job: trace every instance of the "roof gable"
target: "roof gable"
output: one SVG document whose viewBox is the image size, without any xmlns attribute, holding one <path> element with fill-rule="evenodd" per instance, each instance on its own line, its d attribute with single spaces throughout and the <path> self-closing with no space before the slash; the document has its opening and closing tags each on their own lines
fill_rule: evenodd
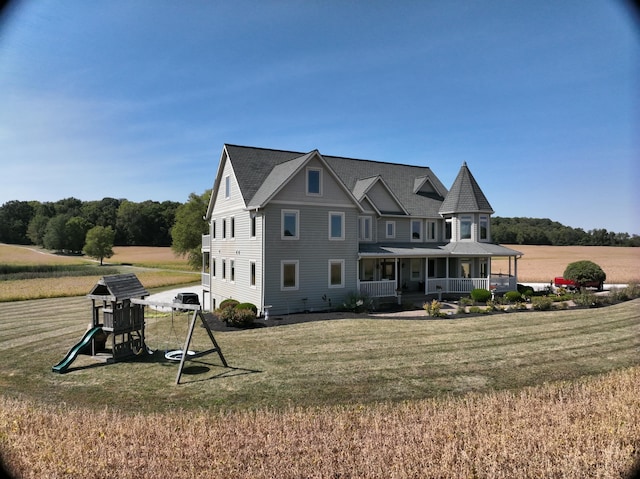
<svg viewBox="0 0 640 479">
<path fill-rule="evenodd" d="M 113 301 L 135 298 L 141 298 L 150 295 L 140 282 L 136 275 L 132 273 L 126 274 L 108 275 L 102 277 L 94 286 L 87 296 L 104 298 Z"/>
<path fill-rule="evenodd" d="M 446 196 L 439 210 L 440 214 L 468 213 L 479 212 L 494 213 L 493 209 L 467 166 L 466 162 L 464 162 L 450 190 Z"/>
</svg>

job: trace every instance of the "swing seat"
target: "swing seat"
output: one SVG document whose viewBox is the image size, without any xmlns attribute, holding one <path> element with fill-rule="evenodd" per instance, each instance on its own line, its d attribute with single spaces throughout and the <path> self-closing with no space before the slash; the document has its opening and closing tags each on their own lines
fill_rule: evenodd
<svg viewBox="0 0 640 479">
<path fill-rule="evenodd" d="M 183 354 L 183 350 L 179 349 L 180 350 L 175 350 L 169 351 L 165 353 L 165 359 L 172 361 L 179 362 L 182 358 Z M 187 356 L 195 356 L 195 352 L 191 350 L 187 350 Z"/>
</svg>

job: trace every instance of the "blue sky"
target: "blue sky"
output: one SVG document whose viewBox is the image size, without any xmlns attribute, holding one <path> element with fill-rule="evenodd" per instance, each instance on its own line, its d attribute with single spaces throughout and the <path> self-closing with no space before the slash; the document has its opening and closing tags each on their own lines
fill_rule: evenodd
<svg viewBox="0 0 640 479">
<path fill-rule="evenodd" d="M 640 234 L 640 35 L 636 13 L 629 4 L 614 0 L 521 1 L 219 1 L 41 0 L 14 3 L 0 23 L 0 204 L 12 200 L 54 201 L 71 196 L 84 200 L 98 200 L 106 196 L 133 200 L 186 201 L 190 192 L 201 193 L 212 186 L 223 144 L 228 143 L 307 152 L 316 148 L 324 154 L 430 166 L 448 187 L 465 160 L 498 215 L 549 218 L 570 226 Z"/>
</svg>

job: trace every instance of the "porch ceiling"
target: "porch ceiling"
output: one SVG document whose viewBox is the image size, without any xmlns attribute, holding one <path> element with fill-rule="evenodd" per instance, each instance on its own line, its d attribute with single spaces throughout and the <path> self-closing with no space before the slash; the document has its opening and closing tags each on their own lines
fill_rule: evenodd
<svg viewBox="0 0 640 479">
<path fill-rule="evenodd" d="M 456 243 L 375 243 L 361 243 L 359 247 L 359 258 L 372 257 L 424 257 L 469 256 L 494 256 L 498 257 L 513 256 L 522 256 L 521 252 L 496 244 L 469 242 L 460 242 Z"/>
</svg>

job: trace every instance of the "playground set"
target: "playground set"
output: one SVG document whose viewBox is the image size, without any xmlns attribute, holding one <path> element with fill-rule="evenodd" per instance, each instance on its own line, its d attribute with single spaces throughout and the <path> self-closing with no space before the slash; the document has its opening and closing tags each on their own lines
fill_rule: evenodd
<svg viewBox="0 0 640 479">
<path fill-rule="evenodd" d="M 80 354 L 85 354 L 105 363 L 127 360 L 145 353 L 152 354 L 145 341 L 145 306 L 162 307 L 191 312 L 191 318 L 183 349 L 169 352 L 164 356 L 169 360 L 180 362 L 175 384 L 179 384 L 186 360 L 193 360 L 216 351 L 224 367 L 228 366 L 220 348 L 205 318 L 199 304 L 188 304 L 180 302 L 164 303 L 145 299 L 149 294 L 134 273 L 103 276 L 86 296 L 92 301 L 92 321 L 87 331 L 79 342 L 72 347 L 64 358 L 52 368 L 52 372 L 63 373 L 68 371 L 70 366 Z M 199 318 L 213 346 L 207 350 L 195 352 L 189 350 L 196 323 Z"/>
</svg>

